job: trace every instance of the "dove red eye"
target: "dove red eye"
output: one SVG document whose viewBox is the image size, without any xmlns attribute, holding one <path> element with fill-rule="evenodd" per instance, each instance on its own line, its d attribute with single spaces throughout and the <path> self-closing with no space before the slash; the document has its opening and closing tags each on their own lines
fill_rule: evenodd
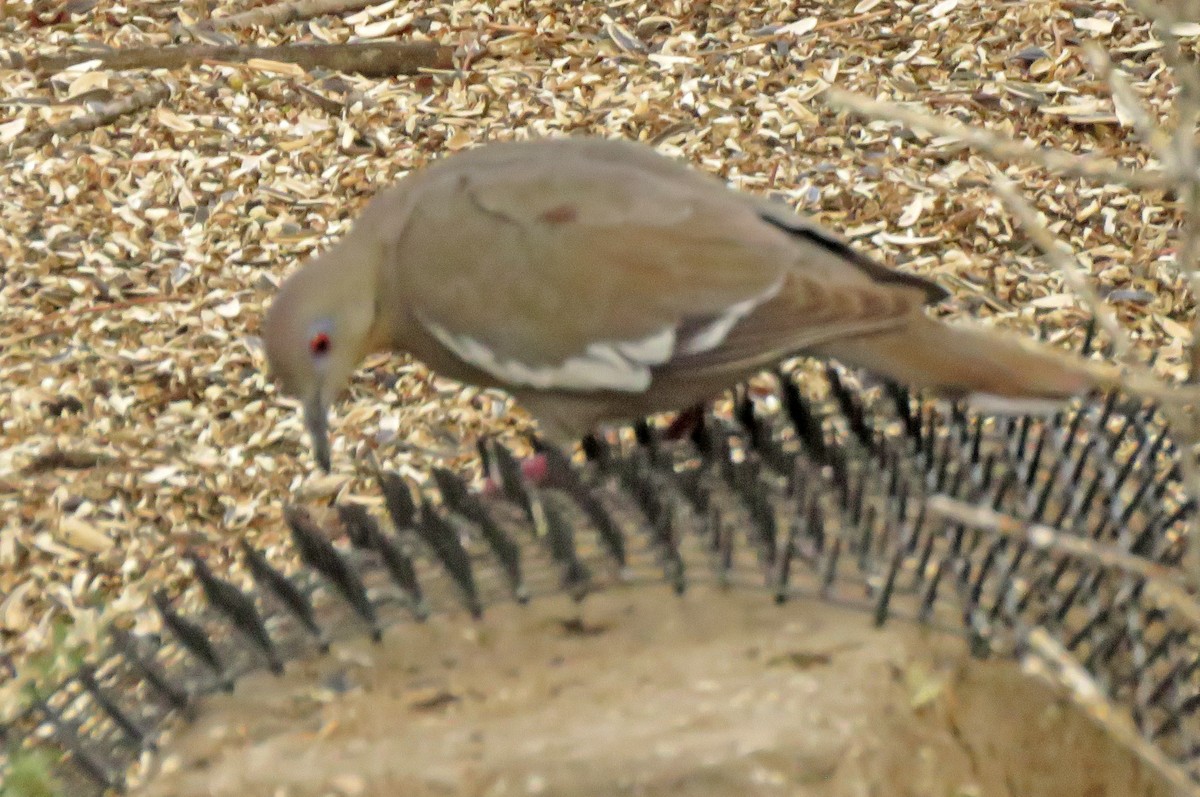
<svg viewBox="0 0 1200 797">
<path fill-rule="evenodd" d="M 325 355 L 329 350 L 331 343 L 328 334 L 322 332 L 313 336 L 309 343 L 309 347 L 312 354 L 318 356 Z"/>
</svg>

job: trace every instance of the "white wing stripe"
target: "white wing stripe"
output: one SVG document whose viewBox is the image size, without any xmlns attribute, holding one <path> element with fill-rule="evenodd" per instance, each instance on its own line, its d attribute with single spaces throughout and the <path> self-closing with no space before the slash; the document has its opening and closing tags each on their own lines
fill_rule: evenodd
<svg viewBox="0 0 1200 797">
<path fill-rule="evenodd" d="M 582 390 L 610 390 L 633 393 L 647 391 L 652 379 L 651 368 L 668 362 L 675 354 L 690 355 L 712 350 L 720 345 L 738 323 L 760 305 L 778 295 L 786 278 L 781 277 L 762 294 L 729 306 L 724 313 L 684 341 L 678 341 L 676 329 L 667 327 L 639 340 L 592 343 L 583 353 L 570 357 L 556 365 L 531 366 L 516 359 L 502 359 L 481 341 L 466 335 L 457 335 L 433 321 L 422 317 L 421 322 L 440 343 L 461 359 L 509 385 L 545 389 Z"/>
<path fill-rule="evenodd" d="M 466 362 L 511 385 L 547 389 L 581 390 L 600 389 L 634 393 L 646 391 L 651 381 L 651 366 L 658 365 L 670 359 L 675 347 L 675 331 L 668 327 L 641 340 L 591 344 L 583 354 L 571 357 L 557 365 L 531 366 L 513 359 L 501 360 L 485 345 L 472 337 L 454 334 L 437 323 L 421 318 L 425 326 L 442 345 Z"/>
<path fill-rule="evenodd" d="M 648 365 L 660 365 L 670 360 L 675 350 L 676 334 L 674 329 L 668 327 L 639 341 L 621 342 L 615 344 L 615 348 L 625 357 L 633 362 Z M 596 346 L 601 344 L 593 344 L 589 351 Z"/>
<path fill-rule="evenodd" d="M 784 277 L 780 277 L 770 288 L 762 294 L 732 305 L 718 318 L 683 342 L 679 350 L 680 354 L 688 355 L 700 353 L 714 349 L 722 343 L 736 324 L 760 305 L 776 296 L 784 284 Z"/>
</svg>

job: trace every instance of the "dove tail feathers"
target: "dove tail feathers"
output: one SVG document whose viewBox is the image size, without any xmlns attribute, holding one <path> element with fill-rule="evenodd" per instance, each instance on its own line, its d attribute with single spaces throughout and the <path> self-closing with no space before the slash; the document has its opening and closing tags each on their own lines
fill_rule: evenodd
<svg viewBox="0 0 1200 797">
<path fill-rule="evenodd" d="M 817 353 L 913 387 L 928 389 L 951 398 L 964 398 L 992 412 L 1028 412 L 1053 409 L 1066 400 L 1098 390 L 1109 390 L 1119 385 L 1120 371 L 1115 367 L 994 330 L 941 323 L 921 314 L 903 327 L 885 332 L 838 340 L 821 346 Z"/>
</svg>

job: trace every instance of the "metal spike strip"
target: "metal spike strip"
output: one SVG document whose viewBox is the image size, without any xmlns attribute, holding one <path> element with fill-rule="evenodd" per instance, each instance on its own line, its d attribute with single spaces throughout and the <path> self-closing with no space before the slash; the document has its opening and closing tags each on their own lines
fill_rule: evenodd
<svg viewBox="0 0 1200 797">
<path fill-rule="evenodd" d="M 193 568 L 210 605 L 222 613 L 233 626 L 244 635 L 249 642 L 259 648 L 264 655 L 271 671 L 277 675 L 283 672 L 283 663 L 261 616 L 256 607 L 252 598 L 230 583 L 215 576 L 204 560 L 195 553 L 190 553 L 186 556 L 193 564 Z"/>
<path fill-rule="evenodd" d="M 833 367 L 822 378 L 781 376 L 777 397 L 739 393 L 732 418 L 706 414 L 684 440 L 669 440 L 647 423 L 635 428 L 635 442 L 588 441 L 582 466 L 543 445 L 551 477 L 541 486 L 528 485 L 513 454 L 492 440 L 481 446 L 485 471 L 499 488 L 496 497 L 474 494 L 458 474 L 434 472 L 437 493 L 415 492 L 397 474 L 380 473 L 387 522 L 354 504 L 339 505 L 325 518 L 291 506 L 284 513 L 303 567 L 287 574 L 247 543 L 240 545 L 253 585 L 237 586 L 191 555 L 203 609 L 185 613 L 175 607 L 191 603 L 154 594 L 162 631 L 154 636 L 113 628 L 110 644 L 64 682 L 34 700 L 0 729 L 8 753 L 35 746 L 59 755 L 58 774 L 72 795 L 120 790 L 131 763 L 154 745 L 170 717 L 195 712 L 204 696 L 233 687 L 244 674 L 329 650 L 331 644 L 364 631 L 377 640 L 393 625 L 460 613 L 477 618 L 492 604 L 565 592 L 578 601 L 594 591 L 630 584 L 664 584 L 679 592 L 698 582 L 757 589 L 780 604 L 803 596 L 859 607 L 878 623 L 900 616 L 962 633 L 978 653 L 1016 651 L 1024 629 L 1042 627 L 1079 661 L 1146 738 L 1191 772 L 1200 772 L 1200 627 L 1134 575 L 1019 539 L 964 526 L 928 511 L 927 498 L 942 494 L 1029 523 L 1052 523 L 1064 534 L 1103 543 L 1168 566 L 1179 562 L 1197 507 L 1183 495 L 1167 427 L 1155 410 L 1109 396 L 1046 419 L 989 419 L 961 406 L 923 402 L 895 385 L 865 388 L 855 375 Z"/>
<path fill-rule="evenodd" d="M 343 558 L 324 534 L 324 530 L 315 523 L 303 507 L 288 506 L 284 513 L 298 551 L 303 562 L 309 567 L 324 576 L 368 627 L 373 640 L 382 640 L 382 631 L 375 607 L 368 596 L 365 585 L 356 569 Z"/>
<path fill-rule="evenodd" d="M 355 504 L 344 504 L 337 507 L 340 520 L 352 545 L 362 549 L 373 551 L 379 556 L 391 579 L 402 591 L 417 621 L 422 622 L 429 617 L 429 609 L 416 573 L 416 567 L 411 556 L 400 543 L 384 534 L 376 520 L 362 506 Z"/>
</svg>

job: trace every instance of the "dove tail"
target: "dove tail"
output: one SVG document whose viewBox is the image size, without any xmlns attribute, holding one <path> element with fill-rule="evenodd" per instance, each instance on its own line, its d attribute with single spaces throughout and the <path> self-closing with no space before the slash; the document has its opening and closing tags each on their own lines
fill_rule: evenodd
<svg viewBox="0 0 1200 797">
<path fill-rule="evenodd" d="M 964 398 L 998 412 L 1030 412 L 1041 408 L 1050 409 L 1067 400 L 1095 390 L 1113 389 L 1119 382 L 1118 368 L 993 330 L 944 324 L 919 313 L 909 324 L 895 330 L 833 341 L 813 352 L 875 373 L 915 388 L 925 388 L 952 398 Z"/>
</svg>

